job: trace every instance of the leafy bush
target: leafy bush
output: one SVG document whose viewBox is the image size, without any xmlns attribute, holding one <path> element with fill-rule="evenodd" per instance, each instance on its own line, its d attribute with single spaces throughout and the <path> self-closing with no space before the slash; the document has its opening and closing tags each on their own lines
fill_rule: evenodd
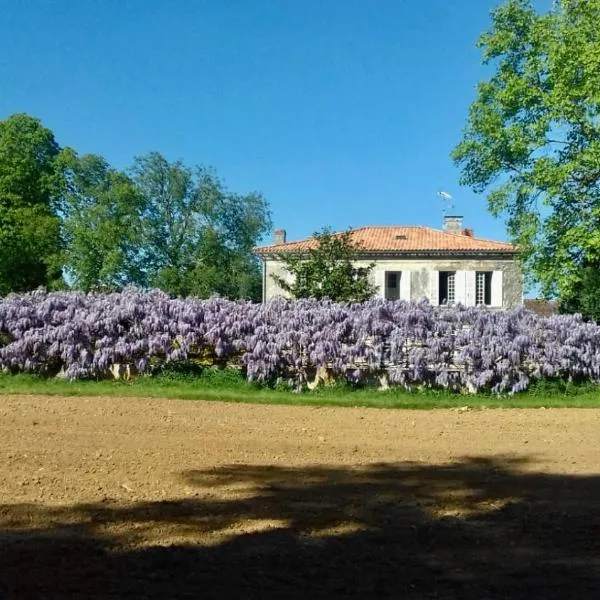
<svg viewBox="0 0 600 600">
<path fill-rule="evenodd" d="M 483 308 L 433 307 L 426 302 L 414 303 L 374 300 L 361 304 L 338 304 L 325 300 L 275 301 L 262 305 L 224 300 L 169 299 L 164 293 L 128 291 L 113 294 L 49 293 L 39 291 L 0 299 L 0 335 L 9 342 L 0 348 L 0 370 L 53 375 L 63 368 L 67 377 L 74 379 L 104 377 L 114 363 L 127 363 L 141 373 L 162 372 L 162 378 L 195 376 L 216 377 L 217 371 L 202 370 L 203 365 L 236 366 L 248 380 L 272 384 L 278 381 L 300 387 L 315 377 L 315 372 L 324 372 L 334 381 L 359 384 L 385 375 L 390 384 L 413 388 L 512 393 L 524 390 L 534 381 L 549 378 L 561 380 L 600 382 L 600 326 L 570 315 L 541 318 L 526 310 L 492 311 Z M 225 369 L 217 377 L 241 377 Z"/>
<path fill-rule="evenodd" d="M 527 391 L 529 396 L 538 397 L 575 396 L 591 393 L 598 393 L 597 384 L 590 381 L 573 380 L 556 378 L 546 378 L 532 381 Z"/>
<path fill-rule="evenodd" d="M 222 368 L 218 367 L 201 366 L 187 361 L 180 361 L 161 364 L 154 374 L 154 378 L 161 383 L 196 382 L 204 387 L 222 387 L 229 388 L 247 385 L 247 382 L 241 370 L 229 367 Z"/>
</svg>

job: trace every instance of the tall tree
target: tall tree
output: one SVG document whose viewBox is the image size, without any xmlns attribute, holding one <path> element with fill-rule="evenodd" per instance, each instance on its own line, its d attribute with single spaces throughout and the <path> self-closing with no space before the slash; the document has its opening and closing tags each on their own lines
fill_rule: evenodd
<svg viewBox="0 0 600 600">
<path fill-rule="evenodd" d="M 196 265 L 189 279 L 192 294 L 199 297 L 208 297 L 215 293 L 225 297 L 248 299 L 260 302 L 262 295 L 262 271 L 256 257 L 248 250 L 232 249 L 222 242 L 220 236 L 213 231 L 207 230 L 203 236 L 198 247 L 196 257 Z"/>
<path fill-rule="evenodd" d="M 537 14 L 528 0 L 509 0 L 492 13 L 492 27 L 479 40 L 484 62 L 494 69 L 491 78 L 479 84 L 477 97 L 471 106 L 463 141 L 454 149 L 453 157 L 462 170 L 462 181 L 478 192 L 488 191 L 488 203 L 492 214 L 506 216 L 509 234 L 520 248 L 525 266 L 531 280 L 539 282 L 546 297 L 557 295 L 566 302 L 573 297 L 583 276 L 582 264 L 600 264 L 600 0 L 560 0 L 548 14 Z"/>
<path fill-rule="evenodd" d="M 292 275 L 292 281 L 288 282 L 285 278 L 275 275 L 271 275 L 281 289 L 287 292 L 294 298 L 314 298 L 319 299 L 328 298 L 337 302 L 363 302 L 375 295 L 376 289 L 369 279 L 374 263 L 364 267 L 357 267 L 355 263 L 360 252 L 360 246 L 353 243 L 351 230 L 335 234 L 328 228 L 324 228 L 312 235 L 317 245 L 304 253 L 280 253 L 277 258 L 282 261 L 286 270 Z"/>
<path fill-rule="evenodd" d="M 260 271 L 250 250 L 271 227 L 269 208 L 264 198 L 256 193 L 241 195 L 230 193 L 211 170 L 202 167 L 190 168 L 178 161 L 170 162 L 157 152 L 136 159 L 131 173 L 144 199 L 143 219 L 144 259 L 148 272 L 149 283 L 172 294 L 208 296 L 215 293 L 232 297 L 248 297 L 254 299 L 260 289 Z"/>
<path fill-rule="evenodd" d="M 67 276 L 74 287 L 87 291 L 95 289 L 110 290 L 120 289 L 128 284 L 143 286 L 147 283 L 142 258 L 143 239 L 141 218 L 145 200 L 129 177 L 113 168 L 101 157 L 94 155 L 86 155 L 80 158 L 72 152 L 69 162 L 69 185 L 64 197 L 62 208 L 66 246 L 65 255 L 65 268 Z"/>
<path fill-rule="evenodd" d="M 24 114 L 16 114 L 0 122 L 0 295 L 13 291 L 25 291 L 41 285 L 50 286 L 57 285 L 61 281 L 60 260 L 61 251 L 60 222 L 56 214 L 56 208 L 64 187 L 64 179 L 59 158 L 62 152 L 51 131 L 43 126 L 40 120 Z"/>
</svg>

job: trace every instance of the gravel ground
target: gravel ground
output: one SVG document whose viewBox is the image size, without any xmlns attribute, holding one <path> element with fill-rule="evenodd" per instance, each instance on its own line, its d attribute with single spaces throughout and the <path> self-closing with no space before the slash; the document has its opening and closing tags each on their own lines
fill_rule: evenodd
<svg viewBox="0 0 600 600">
<path fill-rule="evenodd" d="M 545 598 L 591 598 L 600 596 L 600 409 L 452 410 L 420 411 L 276 406 L 140 399 L 7 396 L 0 398 L 0 599 L 221 598 Z"/>
</svg>

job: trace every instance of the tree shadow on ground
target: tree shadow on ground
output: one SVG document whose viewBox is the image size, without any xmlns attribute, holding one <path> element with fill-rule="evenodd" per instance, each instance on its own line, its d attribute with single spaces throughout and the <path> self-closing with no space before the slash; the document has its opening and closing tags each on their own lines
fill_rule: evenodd
<svg viewBox="0 0 600 600">
<path fill-rule="evenodd" d="M 196 497 L 175 501 L 122 504 L 112 502 L 64 507 L 0 505 L 0 579 L 7 588 L 4 596 L 15 599 L 206 598 L 453 598 L 480 600 L 487 598 L 593 598 L 600 591 L 600 477 L 556 475 L 532 472 L 523 460 L 470 458 L 451 465 L 381 464 L 352 468 L 326 466 L 294 468 L 239 465 L 180 474 Z"/>
</svg>

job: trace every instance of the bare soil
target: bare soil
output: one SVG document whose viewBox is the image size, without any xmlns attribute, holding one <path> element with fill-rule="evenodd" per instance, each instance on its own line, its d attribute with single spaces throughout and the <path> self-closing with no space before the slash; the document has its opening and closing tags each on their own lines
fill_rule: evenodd
<svg viewBox="0 0 600 600">
<path fill-rule="evenodd" d="M 275 406 L 137 399 L 4 396 L 0 402 L 0 599 L 223 598 L 528 598 L 591 598 L 600 596 L 600 411 L 571 409 L 394 411 L 390 410 Z"/>
</svg>

